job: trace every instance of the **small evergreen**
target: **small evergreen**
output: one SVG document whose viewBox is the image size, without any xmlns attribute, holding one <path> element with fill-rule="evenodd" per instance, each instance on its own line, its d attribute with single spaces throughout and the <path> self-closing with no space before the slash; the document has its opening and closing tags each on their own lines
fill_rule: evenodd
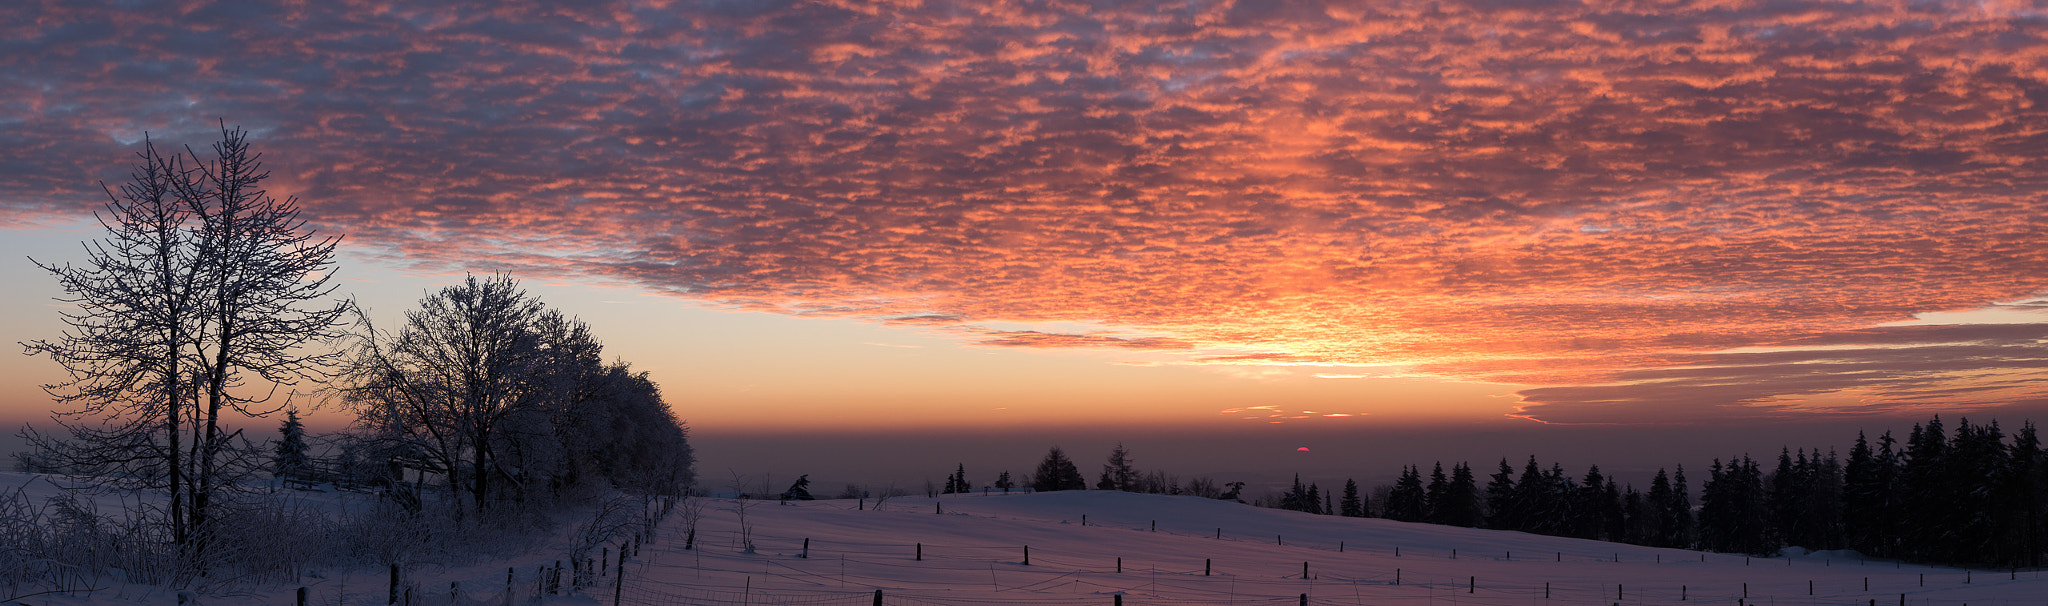
<svg viewBox="0 0 2048 606">
<path fill-rule="evenodd" d="M 1343 492 L 1339 514 L 1345 517 L 1366 517 L 1364 503 L 1359 495 L 1357 483 L 1353 480 L 1347 479 Z"/>
<path fill-rule="evenodd" d="M 273 476 L 278 479 L 303 480 L 309 470 L 308 444 L 305 442 L 304 427 L 298 416 L 297 412 L 294 408 L 286 410 L 286 418 L 279 429 L 281 436 L 275 447 L 272 462 Z"/>
<path fill-rule="evenodd" d="M 807 501 L 814 500 L 814 497 L 809 493 L 808 488 L 810 482 L 807 475 L 802 475 L 783 493 L 779 494 L 779 500 L 784 501 L 798 500 L 799 501 Z"/>
</svg>

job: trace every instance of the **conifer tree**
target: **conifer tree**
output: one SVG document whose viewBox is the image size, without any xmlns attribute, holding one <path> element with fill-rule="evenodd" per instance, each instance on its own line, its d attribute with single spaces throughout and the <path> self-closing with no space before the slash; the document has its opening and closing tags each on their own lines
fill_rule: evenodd
<svg viewBox="0 0 2048 606">
<path fill-rule="evenodd" d="M 1086 488 L 1086 482 L 1075 464 L 1064 453 L 1059 447 L 1053 446 L 1040 463 L 1032 476 L 1034 490 L 1040 492 L 1068 490 L 1081 490 Z"/>
<path fill-rule="evenodd" d="M 1435 524 L 1445 524 L 1449 507 L 1449 482 L 1440 461 L 1435 463 L 1429 482 L 1424 490 L 1424 512 L 1423 521 Z"/>
<path fill-rule="evenodd" d="M 1119 442 L 1109 455 L 1103 468 L 1103 482 L 1099 482 L 1097 488 L 1108 490 L 1140 491 L 1138 474 L 1134 469 L 1133 463 L 1128 450 Z"/>
<path fill-rule="evenodd" d="M 1486 490 L 1486 524 L 1489 529 L 1513 530 L 1521 527 L 1521 517 L 1516 505 L 1517 488 L 1513 479 L 1514 470 L 1503 457 L 1499 462 L 1498 471 L 1491 475 Z"/>
<path fill-rule="evenodd" d="M 1307 503 L 1309 498 L 1307 489 L 1300 480 L 1299 474 L 1295 474 L 1292 486 L 1282 494 L 1278 507 L 1285 510 L 1296 511 L 1308 511 L 1309 507 Z"/>
<path fill-rule="evenodd" d="M 2012 529 L 2009 542 L 2011 554 L 2006 561 L 2015 565 L 2039 567 L 2043 550 L 2044 524 L 2048 524 L 2048 516 L 2043 509 L 2048 507 L 2048 479 L 2048 468 L 2035 427 L 2031 422 L 2026 422 L 2015 435 L 2004 480 L 2005 489 L 2000 495 L 2004 507 L 2009 513 L 2006 526 Z"/>
<path fill-rule="evenodd" d="M 308 446 L 304 439 L 304 427 L 297 414 L 297 410 L 293 408 L 286 411 L 287 415 L 280 427 L 280 438 L 274 448 L 272 463 L 273 477 L 280 479 L 303 479 L 307 472 L 310 461 L 307 454 Z"/>
<path fill-rule="evenodd" d="M 1340 502 L 1340 515 L 1347 517 L 1365 517 L 1363 504 L 1355 480 L 1347 479 L 1343 492 L 1343 496 Z"/>
<path fill-rule="evenodd" d="M 1885 514 L 1882 509 L 1885 487 L 1880 484 L 1876 460 L 1864 433 L 1859 430 L 1844 471 L 1842 507 L 1843 529 L 1848 546 L 1865 554 L 1876 555 L 1882 552 L 1879 530 L 1879 520 Z"/>
<path fill-rule="evenodd" d="M 1481 518 L 1476 481 L 1469 465 L 1461 462 L 1454 465 L 1452 475 L 1446 493 L 1442 523 L 1455 526 L 1468 527 L 1475 527 L 1480 524 Z"/>
<path fill-rule="evenodd" d="M 782 501 L 788 501 L 792 500 L 807 501 L 814 500 L 814 497 L 808 491 L 809 482 L 807 473 L 806 475 L 802 475 L 783 493 L 778 497 Z"/>
<path fill-rule="evenodd" d="M 1574 493 L 1569 496 L 1573 503 L 1573 518 L 1571 526 L 1568 531 L 1571 536 L 1588 539 L 1600 539 L 1606 528 L 1609 507 L 1606 498 L 1606 480 L 1597 465 L 1592 465 Z"/>
<path fill-rule="evenodd" d="M 1000 473 L 993 486 L 1003 491 L 1006 495 L 1015 485 L 1009 472 L 1006 470 Z"/>
<path fill-rule="evenodd" d="M 1411 522 L 1423 521 L 1426 514 L 1425 491 L 1418 468 L 1414 466 L 1404 466 L 1402 474 L 1388 495 L 1384 513 L 1386 518 L 1398 521 Z"/>
<path fill-rule="evenodd" d="M 1665 509 L 1664 514 L 1667 524 L 1666 542 L 1675 547 L 1690 548 L 1697 543 L 1697 529 L 1685 473 L 1682 465 L 1677 465 L 1673 475 L 1673 499 Z"/>
</svg>

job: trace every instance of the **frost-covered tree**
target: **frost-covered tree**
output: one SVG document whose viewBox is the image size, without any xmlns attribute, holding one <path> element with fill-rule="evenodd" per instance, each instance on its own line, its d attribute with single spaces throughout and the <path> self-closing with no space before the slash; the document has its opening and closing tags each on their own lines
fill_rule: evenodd
<svg viewBox="0 0 2048 606">
<path fill-rule="evenodd" d="M 332 299 L 333 256 L 340 237 L 319 235 L 301 220 L 296 198 L 277 199 L 262 188 L 269 175 L 243 129 L 223 127 L 210 160 L 193 151 L 165 157 L 145 142 L 139 165 L 99 217 L 109 237 L 88 245 L 85 266 L 38 264 L 57 277 L 75 311 L 65 312 L 66 333 L 59 340 L 24 343 L 29 353 L 51 357 L 67 370 L 67 380 L 45 387 L 58 400 L 80 408 L 58 414 L 59 435 L 26 431 L 28 439 L 57 463 L 125 486 L 165 490 L 171 542 L 184 546 L 194 562 L 205 559 L 217 501 L 262 467 L 257 452 L 223 421 L 274 414 L 302 380 L 324 379 L 337 354 L 318 345 L 333 337 L 350 305 Z"/>
<path fill-rule="evenodd" d="M 398 465 L 438 476 L 450 493 L 449 508 L 485 510 L 493 500 L 554 496 L 573 485 L 595 480 L 651 494 L 679 495 L 694 482 L 693 458 L 685 430 L 669 411 L 653 381 L 623 364 L 603 364 L 600 345 L 583 323 L 546 308 L 507 277 L 471 278 L 426 296 L 395 335 L 377 332 L 367 320 L 340 396 L 358 416 L 361 435 L 392 447 Z"/>
</svg>

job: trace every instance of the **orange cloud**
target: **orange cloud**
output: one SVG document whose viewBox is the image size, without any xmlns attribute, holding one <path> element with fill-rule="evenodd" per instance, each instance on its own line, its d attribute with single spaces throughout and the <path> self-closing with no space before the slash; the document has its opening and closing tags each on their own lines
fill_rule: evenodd
<svg viewBox="0 0 2048 606">
<path fill-rule="evenodd" d="M 2048 33 L 2036 12 L 1971 3 L 1544 4 L 1512 7 L 1480 2 L 1035 4 L 764 3 L 713 7 L 610 3 L 472 10 L 427 3 L 288 5 L 159 4 L 137 9 L 49 0 L 0 8 L 0 208 L 15 216 L 80 216 L 96 201 L 90 175 L 116 181 L 135 134 L 201 142 L 218 115 L 254 128 L 284 190 L 300 195 L 322 226 L 408 266 L 609 280 L 746 309 L 861 317 L 912 327 L 1069 320 L 1161 337 L 962 331 L 991 345 L 1196 350 L 1208 362 L 1405 365 L 1451 376 L 1532 383 L 1524 414 L 1560 421 L 1655 420 L 1721 411 L 1800 410 L 1788 401 L 1860 388 L 1880 402 L 2030 403 L 2039 392 L 1970 373 L 2033 369 L 2025 352 L 1911 364 L 1878 347 L 1835 374 L 1889 380 L 1797 382 L 1795 361 L 1715 358 L 1729 377 L 1678 376 L 1705 351 L 1827 341 L 1920 313 L 2022 299 L 2048 289 L 2048 157 Z M 1748 392 L 1679 398 L 1702 381 L 1749 381 Z"/>
</svg>

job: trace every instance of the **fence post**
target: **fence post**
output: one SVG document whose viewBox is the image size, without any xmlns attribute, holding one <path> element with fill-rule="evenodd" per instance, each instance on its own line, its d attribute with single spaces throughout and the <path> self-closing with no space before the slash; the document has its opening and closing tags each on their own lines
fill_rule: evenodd
<svg viewBox="0 0 2048 606">
<path fill-rule="evenodd" d="M 397 563 L 390 564 L 388 604 L 397 604 L 398 600 L 399 568 Z"/>
<path fill-rule="evenodd" d="M 880 588 L 874 591 L 872 606 L 882 606 L 883 600 L 883 592 Z"/>
<path fill-rule="evenodd" d="M 1028 544 L 1023 547 L 1023 565 L 1028 566 L 1030 565 L 1030 557 Z"/>
<path fill-rule="evenodd" d="M 916 544 L 915 561 L 922 561 L 922 547 L 921 542 Z"/>
<path fill-rule="evenodd" d="M 1307 606 L 1308 602 L 1306 593 L 1302 593 L 1299 597 L 1299 602 L 1300 606 Z"/>
<path fill-rule="evenodd" d="M 299 587 L 296 592 L 296 606 L 307 606 L 308 589 L 305 587 Z"/>
<path fill-rule="evenodd" d="M 605 573 L 605 569 L 610 567 L 609 549 L 608 545 L 601 548 L 601 558 L 599 572 L 602 577 Z"/>
<path fill-rule="evenodd" d="M 1476 593 L 1476 576 L 1469 576 L 1468 579 L 1468 593 Z"/>
<path fill-rule="evenodd" d="M 1116 573 L 1121 574 L 1123 568 L 1122 565 L 1122 558 L 1117 556 L 1116 561 Z"/>
<path fill-rule="evenodd" d="M 800 558 L 808 559 L 808 551 L 810 540 L 807 536 L 804 540 L 803 545 L 802 551 L 800 554 Z"/>
<path fill-rule="evenodd" d="M 505 593 L 506 597 L 505 602 L 509 606 L 513 599 L 514 583 L 514 568 L 508 567 Z"/>
<path fill-rule="evenodd" d="M 623 552 L 621 557 L 616 563 L 617 569 L 614 576 L 615 584 L 614 599 L 613 606 L 621 606 L 624 571 L 623 572 L 624 561 Z"/>
<path fill-rule="evenodd" d="M 1550 582 L 1545 582 L 1544 587 L 1544 596 L 1545 600 L 1550 599 L 1551 595 Z"/>
<path fill-rule="evenodd" d="M 1156 532 L 1157 528 L 1157 524 L 1156 520 L 1151 520 L 1151 532 Z"/>
<path fill-rule="evenodd" d="M 1687 594 L 1688 590 L 1687 586 L 1683 585 L 1681 587 L 1681 601 L 1687 601 Z"/>
<path fill-rule="evenodd" d="M 1396 572 L 1396 576 L 1394 581 L 1394 585 L 1401 585 L 1401 569 L 1397 567 Z"/>
<path fill-rule="evenodd" d="M 1123 596 L 1119 594 L 1114 596 L 1114 606 L 1122 606 L 1123 600 L 1122 601 Z"/>
<path fill-rule="evenodd" d="M 1309 562 L 1305 561 L 1304 560 L 1302 570 L 1302 577 L 1306 579 L 1310 578 Z"/>
<path fill-rule="evenodd" d="M 1205 557 L 1204 576 L 1211 576 L 1211 571 L 1212 559 L 1206 558 Z"/>
</svg>

